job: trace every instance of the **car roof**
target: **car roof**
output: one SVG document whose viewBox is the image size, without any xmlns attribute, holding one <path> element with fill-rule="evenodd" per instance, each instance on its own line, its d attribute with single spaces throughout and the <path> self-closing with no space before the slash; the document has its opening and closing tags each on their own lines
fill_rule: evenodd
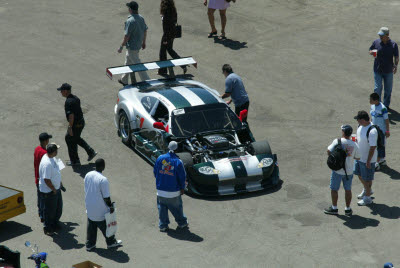
<svg viewBox="0 0 400 268">
<path fill-rule="evenodd" d="M 141 98 L 148 96 L 152 96 L 160 100 L 168 109 L 170 111 L 183 108 L 201 105 L 219 103 L 223 102 L 217 91 L 210 88 L 199 82 L 193 80 L 175 79 L 159 79 L 155 80 L 150 80 L 136 84 L 130 89 L 137 91 L 138 95 L 142 95 Z"/>
</svg>

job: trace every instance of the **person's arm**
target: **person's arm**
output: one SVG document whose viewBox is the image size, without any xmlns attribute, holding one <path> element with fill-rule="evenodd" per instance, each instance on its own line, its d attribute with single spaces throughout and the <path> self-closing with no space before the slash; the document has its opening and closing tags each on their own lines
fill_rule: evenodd
<svg viewBox="0 0 400 268">
<path fill-rule="evenodd" d="M 368 157 L 366 165 L 369 170 L 371 167 L 371 160 L 375 152 L 376 146 L 370 146 Z"/>
<path fill-rule="evenodd" d="M 53 185 L 50 179 L 44 178 L 44 181 L 49 188 L 51 189 L 54 194 L 58 193 L 57 192 L 57 191 Z"/>
<path fill-rule="evenodd" d="M 372 50 L 376 49 L 375 46 L 375 40 L 370 47 L 369 50 L 369 55 L 373 55 L 373 54 Z"/>
<path fill-rule="evenodd" d="M 68 115 L 68 123 L 69 121 L 68 130 L 68 134 L 71 136 L 73 136 L 72 125 L 73 127 L 74 121 L 74 114 L 72 113 Z"/>
<path fill-rule="evenodd" d="M 204 0 L 204 6 L 207 6 L 207 0 Z"/>
<path fill-rule="evenodd" d="M 221 97 L 223 99 L 231 96 L 231 93 L 229 93 L 225 92 Z"/>
<path fill-rule="evenodd" d="M 397 70 L 397 66 L 399 62 L 399 56 L 395 56 L 395 63 L 393 67 L 393 74 L 396 74 Z"/>
<path fill-rule="evenodd" d="M 121 45 L 118 50 L 118 53 L 121 53 L 123 49 L 124 46 L 126 46 L 126 44 L 129 40 L 130 39 L 129 35 L 124 35 L 123 41 L 122 41 Z"/>
<path fill-rule="evenodd" d="M 332 153 L 331 152 L 330 150 L 327 150 L 327 154 L 328 156 Z"/>
<path fill-rule="evenodd" d="M 146 47 L 146 43 L 147 33 L 147 29 L 144 33 L 143 41 L 142 45 L 142 49 L 145 49 Z"/>
<path fill-rule="evenodd" d="M 390 137 L 389 123 L 389 119 L 385 119 L 386 130 L 385 135 L 387 138 Z"/>
<path fill-rule="evenodd" d="M 110 213 L 113 213 L 114 211 L 114 209 L 113 202 L 111 201 L 109 189 L 109 183 L 107 179 L 103 180 L 102 179 L 100 186 L 100 190 L 103 197 L 103 199 L 105 203 L 109 208 L 110 209 Z"/>
</svg>

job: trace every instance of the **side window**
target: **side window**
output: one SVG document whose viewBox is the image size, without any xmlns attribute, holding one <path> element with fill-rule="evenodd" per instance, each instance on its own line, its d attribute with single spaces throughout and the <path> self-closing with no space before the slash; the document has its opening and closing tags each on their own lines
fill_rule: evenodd
<svg viewBox="0 0 400 268">
<path fill-rule="evenodd" d="M 160 102 L 159 101 L 157 107 L 153 107 L 155 108 L 154 113 L 151 114 L 155 121 L 160 122 L 162 122 L 164 125 L 165 127 L 168 123 L 169 117 L 168 109 Z"/>
<path fill-rule="evenodd" d="M 141 99 L 141 102 L 143 106 L 148 113 L 151 113 L 152 109 L 156 106 L 159 101 L 157 98 L 150 96 L 146 96 Z"/>
</svg>

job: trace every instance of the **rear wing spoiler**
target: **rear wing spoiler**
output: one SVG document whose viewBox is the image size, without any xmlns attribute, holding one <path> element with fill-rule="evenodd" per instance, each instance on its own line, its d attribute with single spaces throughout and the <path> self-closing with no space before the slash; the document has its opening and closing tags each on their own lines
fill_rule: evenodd
<svg viewBox="0 0 400 268">
<path fill-rule="evenodd" d="M 163 61 L 159 61 L 129 65 L 110 67 L 106 68 L 106 73 L 108 77 L 112 80 L 114 75 L 133 73 L 150 70 L 153 70 L 163 68 L 168 68 L 170 72 L 170 75 L 173 75 L 172 67 L 187 65 L 193 65 L 197 69 L 197 62 L 191 57 L 186 57 L 182 58 Z"/>
</svg>

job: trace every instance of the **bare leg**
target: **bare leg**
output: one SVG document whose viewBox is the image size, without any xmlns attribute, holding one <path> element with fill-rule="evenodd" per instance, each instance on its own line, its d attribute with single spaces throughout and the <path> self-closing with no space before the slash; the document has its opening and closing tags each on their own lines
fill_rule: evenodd
<svg viewBox="0 0 400 268">
<path fill-rule="evenodd" d="M 338 196 L 338 191 L 331 190 L 332 205 L 335 206 L 337 206 Z"/>
<path fill-rule="evenodd" d="M 224 10 L 219 10 L 220 14 L 221 22 L 221 35 L 225 37 L 225 28 L 227 20 L 226 13 L 226 9 Z"/>
<path fill-rule="evenodd" d="M 350 190 L 345 190 L 345 199 L 346 207 L 350 207 L 351 202 L 352 198 L 352 191 Z"/>
<path fill-rule="evenodd" d="M 371 193 L 372 183 L 372 181 L 364 181 L 364 186 L 366 191 L 365 196 L 366 196 L 370 197 Z"/>
<path fill-rule="evenodd" d="M 216 32 L 217 30 L 215 26 L 214 14 L 215 10 L 215 9 L 208 8 L 208 17 L 211 28 L 211 32 Z"/>
</svg>

